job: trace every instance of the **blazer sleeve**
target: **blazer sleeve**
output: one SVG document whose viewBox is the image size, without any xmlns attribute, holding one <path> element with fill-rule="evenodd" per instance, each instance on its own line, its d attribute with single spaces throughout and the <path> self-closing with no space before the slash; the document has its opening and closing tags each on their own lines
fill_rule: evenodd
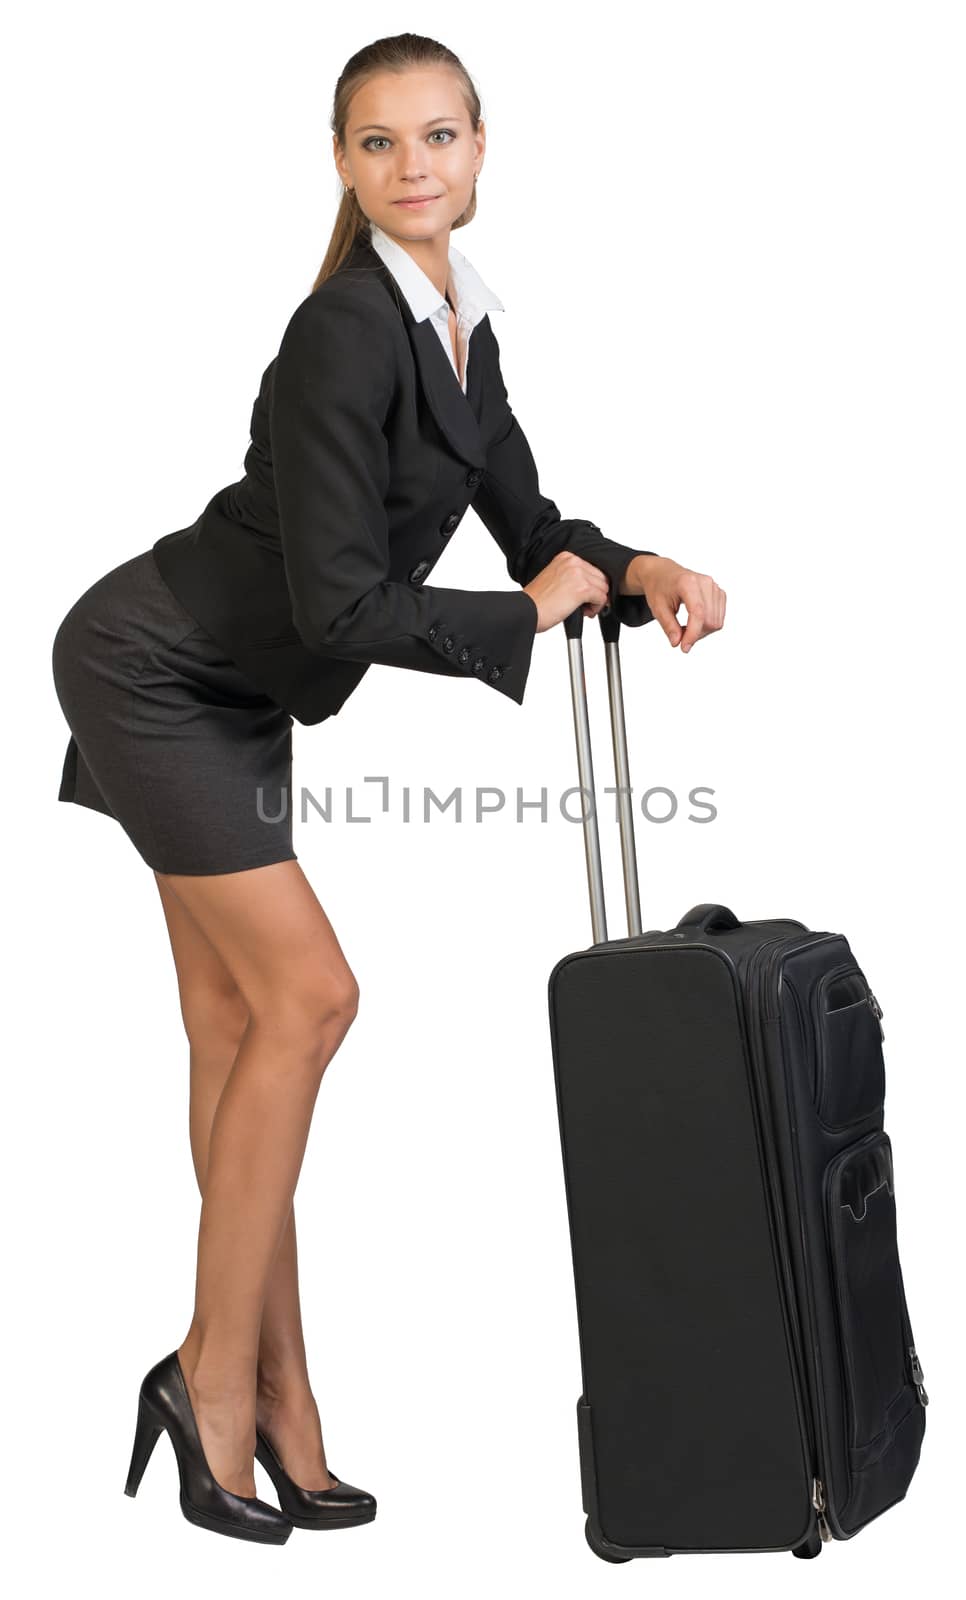
<svg viewBox="0 0 966 1600">
<path fill-rule="evenodd" d="M 581 519 L 562 519 L 556 503 L 540 492 L 536 465 L 526 437 L 511 409 L 500 367 L 498 342 L 487 317 L 485 324 L 490 343 L 491 370 L 500 389 L 505 409 L 504 426 L 493 444 L 488 446 L 486 471 L 471 504 L 505 555 L 509 574 L 520 586 L 528 583 L 562 550 L 572 550 L 605 573 L 610 580 L 610 603 L 621 623 L 636 627 L 654 619 L 645 596 L 619 594 L 618 585 L 630 561 L 638 554 L 652 554 L 607 538 L 594 523 Z"/>
<path fill-rule="evenodd" d="M 470 591 L 423 585 L 418 589 L 390 578 L 389 527 L 386 500 L 390 487 L 389 447 L 384 427 L 395 389 L 397 371 L 392 329 L 365 299 L 330 279 L 298 306 L 285 329 L 275 364 L 269 411 L 270 437 L 282 549 L 295 629 L 307 648 L 322 657 L 477 678 L 521 704 L 539 615 L 533 598 L 517 590 Z"/>
</svg>

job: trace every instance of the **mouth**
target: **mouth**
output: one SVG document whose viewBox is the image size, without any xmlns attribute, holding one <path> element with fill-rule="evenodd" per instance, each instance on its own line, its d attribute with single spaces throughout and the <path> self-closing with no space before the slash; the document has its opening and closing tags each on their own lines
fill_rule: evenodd
<svg viewBox="0 0 966 1600">
<path fill-rule="evenodd" d="M 416 197 L 409 197 L 395 201 L 394 204 L 406 207 L 420 207 L 442 197 L 439 193 L 436 195 L 428 195 Z"/>
</svg>

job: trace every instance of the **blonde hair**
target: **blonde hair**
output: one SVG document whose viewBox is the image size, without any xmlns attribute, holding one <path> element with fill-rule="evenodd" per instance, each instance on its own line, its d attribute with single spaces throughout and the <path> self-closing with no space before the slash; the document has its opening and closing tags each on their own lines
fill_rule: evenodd
<svg viewBox="0 0 966 1600">
<path fill-rule="evenodd" d="M 330 127 L 343 149 L 350 105 L 354 95 L 372 75 L 382 72 L 404 72 L 410 69 L 437 66 L 449 68 L 456 74 L 474 132 L 478 131 L 481 118 L 481 103 L 474 83 L 459 58 L 444 45 L 430 38 L 408 32 L 376 40 L 355 53 L 345 65 L 336 85 Z M 369 223 L 353 190 L 342 194 L 326 254 L 312 287 L 313 292 L 337 270 L 360 237 L 369 237 Z M 451 225 L 453 229 L 468 225 L 477 210 L 475 184 L 469 203 Z"/>
</svg>

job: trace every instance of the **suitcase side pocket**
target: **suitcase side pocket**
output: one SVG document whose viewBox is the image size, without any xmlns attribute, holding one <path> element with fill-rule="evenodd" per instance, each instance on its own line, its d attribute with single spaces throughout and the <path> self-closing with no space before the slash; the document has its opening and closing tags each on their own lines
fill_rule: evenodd
<svg viewBox="0 0 966 1600">
<path fill-rule="evenodd" d="M 814 996 L 817 1052 L 816 1111 L 824 1127 L 837 1131 L 871 1116 L 883 1107 L 885 1095 L 885 1072 L 880 1014 L 864 976 L 855 963 L 826 972 L 816 986 Z"/>
<path fill-rule="evenodd" d="M 856 1530 L 905 1495 L 919 1458 L 925 1422 L 925 1393 L 909 1320 L 898 1253 L 891 1142 L 880 1129 L 844 1149 L 825 1169 L 824 1199 L 844 1391 L 846 1426 L 846 1455 L 850 1484 L 848 1502 L 837 1511 L 843 1526 Z"/>
</svg>

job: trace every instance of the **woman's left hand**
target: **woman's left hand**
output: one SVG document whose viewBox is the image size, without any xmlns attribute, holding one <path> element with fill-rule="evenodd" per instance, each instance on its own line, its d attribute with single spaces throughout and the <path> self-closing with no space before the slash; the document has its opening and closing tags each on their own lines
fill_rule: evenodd
<svg viewBox="0 0 966 1600">
<path fill-rule="evenodd" d="M 698 640 L 720 629 L 725 621 L 726 593 L 710 576 L 685 567 L 668 557 L 648 555 L 635 558 L 643 569 L 640 574 L 641 590 L 651 611 L 664 630 L 672 647 L 680 644 L 682 653 L 687 653 Z M 687 621 L 684 627 L 678 622 L 676 613 L 683 603 L 687 610 Z"/>
</svg>

